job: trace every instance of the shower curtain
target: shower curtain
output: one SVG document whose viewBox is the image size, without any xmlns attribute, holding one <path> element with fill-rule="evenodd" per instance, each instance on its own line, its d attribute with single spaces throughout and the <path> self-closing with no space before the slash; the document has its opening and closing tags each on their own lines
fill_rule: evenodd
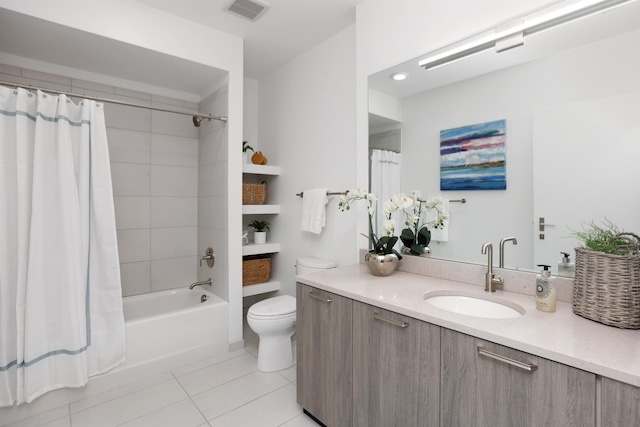
<svg viewBox="0 0 640 427">
<path fill-rule="evenodd" d="M 0 407 L 29 402 L 48 391 L 63 387 L 78 387 L 87 383 L 89 376 L 108 371 L 125 359 L 125 336 L 113 199 L 103 106 L 87 99 L 77 105 L 63 95 L 57 96 L 0 87 Z"/>
<path fill-rule="evenodd" d="M 382 207 L 384 202 L 391 199 L 395 195 L 402 192 L 401 183 L 401 154 L 394 152 L 385 150 L 373 149 L 371 156 L 371 191 L 378 198 L 378 202 L 373 227 L 374 225 L 376 235 L 381 236 L 382 225 L 384 220 L 386 219 Z M 391 218 L 395 220 L 396 227 L 395 234 L 399 235 L 404 224 L 404 218 L 400 212 L 394 212 Z"/>
</svg>

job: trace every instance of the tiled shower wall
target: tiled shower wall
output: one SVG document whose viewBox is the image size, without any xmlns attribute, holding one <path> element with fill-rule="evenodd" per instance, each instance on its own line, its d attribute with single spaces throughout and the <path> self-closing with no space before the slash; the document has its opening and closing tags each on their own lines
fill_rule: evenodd
<svg viewBox="0 0 640 427">
<path fill-rule="evenodd" d="M 213 176 L 226 185 L 226 162 L 220 165 L 221 171 L 214 168 L 215 161 L 199 162 L 199 149 L 208 158 L 209 143 L 199 147 L 199 129 L 194 127 L 190 117 L 186 116 L 106 103 L 105 112 L 111 164 L 118 243 L 120 258 L 123 295 L 127 296 L 186 286 L 198 279 L 198 210 L 199 164 L 210 166 L 209 170 L 200 177 L 201 194 L 218 197 L 222 190 L 207 190 L 207 186 Z M 0 79 L 20 83 L 149 105 L 197 111 L 199 104 L 172 99 L 71 78 L 43 73 L 0 64 Z M 226 197 L 212 204 L 217 207 L 210 212 L 201 212 L 200 219 L 216 229 L 226 223 Z M 212 139 L 223 140 L 226 151 L 226 127 L 203 123 Z M 224 242 L 216 243 L 218 259 L 215 270 L 226 278 L 226 272 L 219 272 L 224 266 L 226 237 Z M 207 105 L 211 108 L 219 107 L 215 96 L 209 96 Z M 204 247 L 210 246 L 217 237 L 216 233 L 210 233 Z M 212 112 L 217 115 L 226 115 L 226 91 L 223 97 L 225 112 Z M 219 212 L 225 215 L 219 220 L 211 218 Z"/>
<path fill-rule="evenodd" d="M 227 254 L 228 238 L 227 188 L 228 182 L 228 140 L 227 127 L 223 122 L 203 120 L 199 129 L 200 133 L 198 180 L 198 253 L 201 257 L 209 246 L 213 248 L 216 257 L 214 266 L 211 270 L 204 261 L 198 269 L 198 280 L 212 279 L 213 287 L 213 292 L 222 298 L 228 301 L 228 258 Z M 204 114 L 222 115 L 226 117 L 228 109 L 228 92 L 226 87 L 215 92 L 201 102 L 199 111 Z"/>
</svg>

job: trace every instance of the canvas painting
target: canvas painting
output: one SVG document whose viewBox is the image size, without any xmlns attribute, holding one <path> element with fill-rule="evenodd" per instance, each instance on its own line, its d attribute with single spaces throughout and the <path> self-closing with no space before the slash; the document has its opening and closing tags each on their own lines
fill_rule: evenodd
<svg viewBox="0 0 640 427">
<path fill-rule="evenodd" d="M 454 190 L 506 190 L 506 120 L 496 121 L 444 130 L 440 132 L 441 191 Z"/>
</svg>

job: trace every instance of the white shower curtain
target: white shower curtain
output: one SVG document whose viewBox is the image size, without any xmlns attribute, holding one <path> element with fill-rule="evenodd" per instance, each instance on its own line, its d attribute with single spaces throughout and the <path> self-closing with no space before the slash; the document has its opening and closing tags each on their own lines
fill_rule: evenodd
<svg viewBox="0 0 640 427">
<path fill-rule="evenodd" d="M 110 370 L 124 360 L 125 340 L 117 243 L 108 150 L 102 104 L 85 100 L 78 106 L 64 95 L 56 96 L 0 87 L 0 407 L 29 402 L 48 391 L 63 387 L 78 387 L 87 383 L 89 376 Z"/>
<path fill-rule="evenodd" d="M 401 185 L 401 154 L 394 152 L 385 150 L 373 149 L 371 157 L 371 191 L 378 199 L 378 205 L 376 210 L 376 214 L 373 226 L 374 226 L 376 235 L 381 236 L 382 225 L 385 218 L 382 208 L 384 201 L 389 200 L 395 195 L 402 192 Z M 396 230 L 395 234 L 399 235 L 402 229 L 404 218 L 399 212 L 395 212 L 391 218 L 395 220 Z"/>
</svg>

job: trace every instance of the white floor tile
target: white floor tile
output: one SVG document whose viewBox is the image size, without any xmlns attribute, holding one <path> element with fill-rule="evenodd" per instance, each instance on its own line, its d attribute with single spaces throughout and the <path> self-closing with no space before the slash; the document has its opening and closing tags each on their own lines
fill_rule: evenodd
<svg viewBox="0 0 640 427">
<path fill-rule="evenodd" d="M 163 408 L 188 397 L 177 381 L 171 380 L 118 398 L 82 411 L 76 413 L 71 415 L 73 427 L 113 427 L 135 419 Z"/>
<path fill-rule="evenodd" d="M 281 427 L 318 427 L 319 425 L 309 417 L 306 414 L 302 413 L 291 420 L 281 425 Z"/>
<path fill-rule="evenodd" d="M 85 399 L 79 400 L 70 404 L 70 411 L 72 414 L 113 400 L 150 387 L 169 381 L 173 380 L 173 376 L 169 373 L 164 373 L 146 379 L 93 396 Z"/>
<path fill-rule="evenodd" d="M 296 403 L 296 388 L 290 384 L 280 389 L 247 404 L 222 416 L 210 421 L 211 427 L 277 427 L 301 414 L 302 410 Z"/>
<path fill-rule="evenodd" d="M 43 424 L 39 425 L 39 427 L 71 427 L 71 421 L 70 416 L 68 416 Z"/>
<path fill-rule="evenodd" d="M 295 383 L 297 378 L 296 375 L 296 365 L 293 365 L 293 366 L 289 368 L 284 370 L 278 371 L 278 375 L 279 374 L 286 378 L 289 382 L 294 383 Z"/>
<path fill-rule="evenodd" d="M 198 361 L 172 370 L 173 374 L 177 377 L 185 375 L 192 372 L 197 371 L 224 361 L 232 359 L 239 356 L 247 354 L 247 351 L 244 349 L 239 349 L 234 351 L 224 353 L 211 357 L 204 359 Z"/>
<path fill-rule="evenodd" d="M 257 370 L 257 360 L 252 354 L 245 354 L 235 358 L 221 362 L 216 364 L 179 377 L 177 379 L 191 397 L 204 391 L 228 382 L 241 377 Z"/>
<path fill-rule="evenodd" d="M 54 409 L 10 424 L 7 424 L 6 427 L 29 427 L 52 426 L 65 426 L 60 419 L 66 419 L 67 421 L 66 427 L 69 425 L 69 409 L 67 404 L 65 406 Z M 1 421 L 0 419 L 0 425 L 4 425 Z M 54 424 L 56 423 L 61 423 L 63 424 Z"/>
<path fill-rule="evenodd" d="M 195 403 L 207 420 L 211 420 L 280 388 L 288 384 L 287 380 L 276 373 L 264 373 L 257 371 L 250 374 L 227 383 L 220 386 L 197 395 L 192 398 Z"/>
<path fill-rule="evenodd" d="M 203 416 L 190 399 L 186 399 L 179 402 L 121 425 L 121 427 L 174 427 L 178 426 L 183 427 L 196 427 L 201 425 L 205 420 Z"/>
</svg>

